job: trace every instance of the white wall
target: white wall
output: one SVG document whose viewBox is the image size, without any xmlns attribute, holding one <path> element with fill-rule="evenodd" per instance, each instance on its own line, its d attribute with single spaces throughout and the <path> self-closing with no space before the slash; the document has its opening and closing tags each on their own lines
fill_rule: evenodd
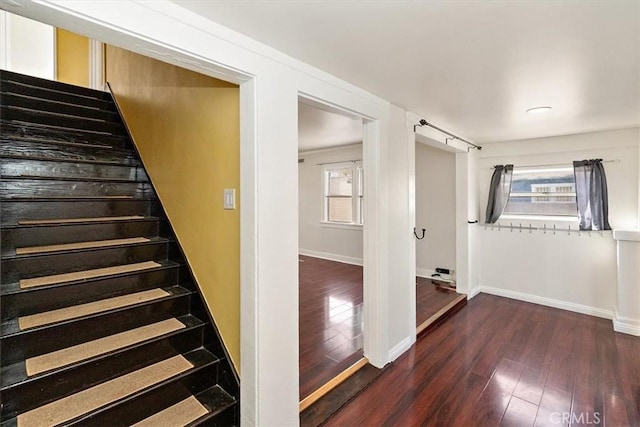
<svg viewBox="0 0 640 427">
<path fill-rule="evenodd" d="M 430 276 L 437 266 L 455 270 L 456 251 L 456 154 L 420 143 L 416 143 L 415 189 L 416 195 L 416 232 L 421 236 L 421 229 L 426 229 L 424 240 L 416 240 L 416 256 L 417 276 Z"/>
<path fill-rule="evenodd" d="M 410 248 L 412 225 L 406 211 L 410 178 L 406 160 L 407 146 L 405 113 L 388 102 L 350 84 L 166 1 L 89 2 L 44 0 L 37 2 L 14 0 L 2 8 L 145 55 L 239 84 L 241 95 L 241 185 L 240 193 L 242 270 L 241 275 L 241 364 L 242 368 L 241 421 L 242 425 L 298 425 L 298 228 L 290 225 L 298 223 L 298 189 L 297 172 L 297 104 L 300 96 L 343 108 L 368 119 L 364 127 L 363 165 L 368 172 L 365 176 L 365 212 L 367 220 L 364 231 L 365 329 L 364 354 L 377 367 L 388 362 L 391 350 L 404 349 L 415 335 L 415 325 L 407 320 L 412 309 L 407 265 L 390 262 L 391 252 Z M 398 198 L 405 200 L 403 204 L 391 203 Z M 391 225 L 400 232 L 390 232 Z M 395 298 L 388 298 L 393 288 Z"/>
<path fill-rule="evenodd" d="M 344 147 L 313 151 L 299 154 L 299 159 L 304 159 L 303 163 L 298 163 L 299 219 L 299 246 L 301 254 L 319 257 L 358 265 L 362 265 L 363 251 L 363 226 L 327 224 L 321 222 L 323 218 L 323 185 L 322 164 L 363 159 L 362 144 Z"/>
<path fill-rule="evenodd" d="M 0 10 L 0 68 L 19 73 L 50 79 L 55 79 L 55 29 L 51 26 L 17 15 Z"/>
<path fill-rule="evenodd" d="M 479 254 L 478 285 L 475 290 L 502 295 L 609 318 L 614 307 L 616 283 L 616 246 L 610 232 L 597 233 L 557 232 L 501 230 L 478 225 L 475 251 Z M 480 212 L 485 211 L 492 166 L 496 164 L 511 164 L 525 166 L 565 163 L 569 164 L 574 160 L 599 158 L 616 161 L 604 164 L 608 183 L 609 197 L 609 217 L 612 228 L 635 228 L 638 218 L 638 128 L 487 144 L 479 154 L 477 178 L 479 187 Z M 554 222 L 522 221 L 524 225 L 553 226 Z M 556 222 L 557 227 L 578 226 L 577 221 L 569 223 Z M 520 221 L 505 219 L 498 222 L 506 225 Z"/>
</svg>

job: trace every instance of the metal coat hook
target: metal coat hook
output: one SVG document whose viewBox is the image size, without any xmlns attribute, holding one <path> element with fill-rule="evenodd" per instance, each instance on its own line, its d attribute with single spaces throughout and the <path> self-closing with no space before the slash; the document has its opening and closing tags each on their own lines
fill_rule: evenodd
<svg viewBox="0 0 640 427">
<path fill-rule="evenodd" d="M 529 234 L 532 234 L 532 226 L 533 225 L 529 224 Z"/>
<path fill-rule="evenodd" d="M 546 224 L 544 224 L 543 227 L 543 234 L 546 234 Z"/>
<path fill-rule="evenodd" d="M 553 228 L 553 233 L 555 236 L 556 232 L 556 226 L 554 223 Z"/>
<path fill-rule="evenodd" d="M 509 228 L 510 226 L 510 232 L 513 232 L 513 226 L 511 222 Z"/>
<path fill-rule="evenodd" d="M 523 224 L 519 223 L 519 231 L 521 234 L 522 230 L 522 225 Z"/>
<path fill-rule="evenodd" d="M 568 229 L 568 235 L 571 235 L 571 227 L 569 224 Z"/>
<path fill-rule="evenodd" d="M 422 230 L 422 234 L 421 237 L 419 237 L 416 231 L 417 230 L 414 226 L 414 230 L 413 232 L 415 237 L 419 240 L 420 240 L 424 239 L 426 231 L 426 229 L 420 229 Z"/>
</svg>

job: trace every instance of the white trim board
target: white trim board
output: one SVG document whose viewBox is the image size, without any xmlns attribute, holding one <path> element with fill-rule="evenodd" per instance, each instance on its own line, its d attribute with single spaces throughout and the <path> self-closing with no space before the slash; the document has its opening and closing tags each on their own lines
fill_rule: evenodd
<svg viewBox="0 0 640 427">
<path fill-rule="evenodd" d="M 474 289 L 474 296 L 478 293 L 484 293 L 508 298 L 560 309 L 593 316 L 611 320 L 613 317 L 613 312 L 595 307 L 588 306 L 545 297 L 514 291 L 498 288 L 486 286 L 480 286 Z"/>
<path fill-rule="evenodd" d="M 304 249 L 299 249 L 299 254 L 302 255 L 317 258 L 338 262 L 353 265 L 362 266 L 364 261 L 360 258 L 351 257 L 347 256 L 316 251 Z"/>
<path fill-rule="evenodd" d="M 392 362 L 396 360 L 400 356 L 412 346 L 412 342 L 411 337 L 406 337 L 392 348 L 389 351 L 388 362 Z"/>
<path fill-rule="evenodd" d="M 616 309 L 613 314 L 613 325 L 614 331 L 618 332 L 632 335 L 636 336 L 640 336 L 640 321 L 631 318 L 619 316 Z"/>
<path fill-rule="evenodd" d="M 427 269 L 416 268 L 416 275 L 417 277 L 426 278 L 432 278 L 432 275 L 436 273 L 435 270 Z"/>
</svg>

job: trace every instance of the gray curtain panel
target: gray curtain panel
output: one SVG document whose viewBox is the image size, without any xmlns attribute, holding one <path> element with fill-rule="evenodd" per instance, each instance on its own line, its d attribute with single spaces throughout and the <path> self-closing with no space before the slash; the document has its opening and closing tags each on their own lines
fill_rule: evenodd
<svg viewBox="0 0 640 427">
<path fill-rule="evenodd" d="M 573 162 L 576 185 L 576 197 L 580 230 L 611 230 L 608 220 L 608 195 L 606 177 L 602 163 L 602 159 L 592 159 Z"/>
<path fill-rule="evenodd" d="M 489 224 L 492 224 L 496 222 L 502 214 L 507 204 L 511 189 L 513 170 L 513 165 L 496 165 L 491 180 L 485 222 Z"/>
</svg>

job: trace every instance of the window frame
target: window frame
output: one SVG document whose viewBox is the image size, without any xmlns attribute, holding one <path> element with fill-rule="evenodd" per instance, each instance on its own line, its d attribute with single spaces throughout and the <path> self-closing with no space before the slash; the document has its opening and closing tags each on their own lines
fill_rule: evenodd
<svg viewBox="0 0 640 427">
<path fill-rule="evenodd" d="M 361 228 L 364 224 L 364 171 L 362 165 L 362 161 L 351 161 L 328 163 L 322 165 L 322 204 L 321 223 L 328 227 L 341 228 Z M 351 198 L 352 209 L 351 222 L 333 221 L 329 220 L 329 199 L 337 196 L 332 196 L 328 195 L 329 187 L 329 172 L 335 170 L 342 170 L 344 169 L 351 169 L 352 173 L 351 196 L 341 196 Z"/>
</svg>

